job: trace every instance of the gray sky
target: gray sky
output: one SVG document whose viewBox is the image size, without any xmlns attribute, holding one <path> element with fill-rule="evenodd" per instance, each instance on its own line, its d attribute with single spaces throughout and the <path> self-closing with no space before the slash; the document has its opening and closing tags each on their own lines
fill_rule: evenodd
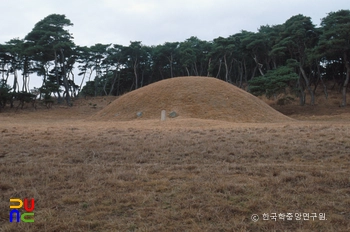
<svg viewBox="0 0 350 232">
<path fill-rule="evenodd" d="M 53 13 L 64 14 L 75 25 L 68 30 L 74 35 L 74 42 L 78 45 L 93 45 L 97 43 L 108 43 L 128 45 L 130 41 L 141 41 L 146 45 L 156 45 L 175 41 L 180 42 L 192 36 L 196 36 L 200 39 L 209 41 L 220 36 L 226 37 L 244 30 L 255 31 L 262 25 L 268 25 L 282 24 L 293 15 L 300 14 L 311 17 L 315 25 L 319 25 L 320 19 L 326 16 L 329 12 L 350 8 L 349 0 L 239 0 L 104 0 L 0 0 L 1 4 L 0 25 L 0 44 L 17 37 L 21 39 L 30 32 L 36 23 L 48 15 Z"/>
</svg>

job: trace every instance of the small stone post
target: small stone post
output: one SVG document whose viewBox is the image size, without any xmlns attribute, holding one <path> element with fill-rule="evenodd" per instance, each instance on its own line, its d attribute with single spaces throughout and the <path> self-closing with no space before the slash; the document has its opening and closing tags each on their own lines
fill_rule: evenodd
<svg viewBox="0 0 350 232">
<path fill-rule="evenodd" d="M 161 112 L 161 121 L 165 121 L 166 119 L 166 112 L 167 111 L 163 110 Z"/>
</svg>

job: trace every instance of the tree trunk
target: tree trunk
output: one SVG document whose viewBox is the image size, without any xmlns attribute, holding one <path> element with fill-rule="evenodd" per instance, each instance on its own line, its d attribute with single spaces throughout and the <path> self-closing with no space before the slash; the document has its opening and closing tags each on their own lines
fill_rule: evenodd
<svg viewBox="0 0 350 232">
<path fill-rule="evenodd" d="M 173 72 L 173 55 L 171 54 L 170 64 L 171 74 L 171 78 L 173 78 L 174 77 Z"/>
<path fill-rule="evenodd" d="M 141 89 L 143 87 L 144 77 L 144 71 L 143 69 L 141 76 Z"/>
<path fill-rule="evenodd" d="M 108 81 L 108 80 L 107 76 L 104 84 L 103 89 L 105 96 L 107 96 L 108 95 L 106 89 Z"/>
<path fill-rule="evenodd" d="M 309 79 L 308 78 L 306 75 L 306 74 L 302 66 L 300 65 L 299 67 L 304 80 L 305 80 L 306 87 L 308 90 L 310 94 L 311 100 L 310 99 L 310 103 L 313 107 L 315 100 L 314 93 L 311 88 Z"/>
<path fill-rule="evenodd" d="M 263 65 L 259 63 L 257 65 L 259 66 L 257 66 L 261 75 L 264 76 L 264 72 L 263 74 L 261 67 L 262 69 Z"/>
<path fill-rule="evenodd" d="M 17 73 L 15 69 L 14 72 L 14 76 L 13 89 L 15 93 L 16 91 L 16 89 L 18 85 Z M 18 91 L 19 93 L 19 88 Z"/>
<path fill-rule="evenodd" d="M 257 66 L 255 66 L 252 73 L 251 80 L 254 79 L 256 72 Z"/>
<path fill-rule="evenodd" d="M 83 85 L 86 74 L 86 71 L 85 71 L 83 76 L 78 92 L 78 96 L 79 94 L 82 89 L 82 85 Z"/>
<path fill-rule="evenodd" d="M 92 68 L 90 68 L 89 81 L 91 81 L 91 79 L 93 72 Z"/>
<path fill-rule="evenodd" d="M 22 83 L 23 81 L 22 86 L 22 92 L 28 92 L 27 83 L 27 77 L 25 72 L 23 72 L 22 77 Z"/>
<path fill-rule="evenodd" d="M 104 84 L 103 89 L 105 96 L 109 95 L 108 94 L 106 90 L 107 85 L 109 80 L 109 74 L 108 76 L 109 70 L 109 68 L 108 65 L 105 71 L 106 75 L 105 76 L 106 79 Z"/>
<path fill-rule="evenodd" d="M 248 82 L 247 77 L 247 67 L 245 59 L 243 59 L 244 71 L 244 80 L 246 84 Z"/>
<path fill-rule="evenodd" d="M 345 50 L 344 55 L 344 59 L 346 70 L 346 77 L 343 85 L 342 92 L 342 102 L 341 107 L 345 107 L 346 105 L 346 92 L 350 77 L 350 66 L 347 55 L 347 53 Z"/>
<path fill-rule="evenodd" d="M 72 83 L 71 89 L 72 87 L 73 91 L 71 95 L 72 97 L 74 94 L 74 98 L 77 97 L 77 91 L 75 81 L 75 77 L 73 71 L 73 69 L 70 69 L 70 73 L 72 76 L 72 80 L 71 85 Z"/>
<path fill-rule="evenodd" d="M 228 81 L 228 67 L 226 57 L 226 53 L 224 56 L 225 73 L 225 79 L 227 83 Z"/>
<path fill-rule="evenodd" d="M 118 79 L 117 84 L 117 96 L 119 96 L 120 82 L 120 75 L 121 74 L 117 75 Z"/>
<path fill-rule="evenodd" d="M 319 62 L 318 61 L 316 65 L 317 65 L 318 78 L 320 79 L 320 80 L 323 86 L 323 88 L 326 99 L 328 99 L 328 94 L 327 87 L 324 82 L 323 78 L 321 74 Z"/>
<path fill-rule="evenodd" d="M 135 80 L 135 89 L 138 89 L 138 82 L 137 67 L 137 57 L 136 59 L 133 66 L 134 66 L 134 70 Z"/>
<path fill-rule="evenodd" d="M 64 56 L 63 49 L 60 49 L 61 54 L 62 70 L 63 81 L 65 89 L 66 95 L 66 101 L 67 105 L 71 105 L 70 99 L 69 88 L 67 77 L 65 64 L 65 60 Z"/>
<path fill-rule="evenodd" d="M 1 67 L 2 79 L 5 80 L 5 70 L 6 72 L 5 67 L 5 63 L 2 63 Z M 7 83 L 7 78 L 6 81 L 5 83 Z"/>
<path fill-rule="evenodd" d="M 168 60 L 170 65 L 170 77 L 173 78 L 173 54 L 171 54 L 170 57 L 167 57 Z"/>
<path fill-rule="evenodd" d="M 239 62 L 240 67 L 239 68 L 239 74 L 240 72 L 239 77 L 240 77 L 239 80 L 239 88 L 242 88 L 243 80 L 243 66 L 242 62 Z"/>
<path fill-rule="evenodd" d="M 219 60 L 219 67 L 218 72 L 216 76 L 217 79 L 219 76 L 220 75 L 222 62 L 220 58 Z"/>
<path fill-rule="evenodd" d="M 133 88 L 135 83 L 133 82 L 129 90 L 129 92 L 131 92 Z"/>
<path fill-rule="evenodd" d="M 54 50 L 55 64 L 55 77 L 56 77 L 58 92 L 57 90 L 58 98 L 58 103 L 61 103 L 61 96 L 59 91 L 60 85 L 60 80 L 58 74 L 58 67 L 57 54 L 56 50 Z"/>
<path fill-rule="evenodd" d="M 9 82 L 8 81 L 9 76 L 10 74 L 8 70 L 6 70 L 6 74 L 5 83 Z M 4 75 L 4 71 L 3 74 Z M 3 77 L 4 80 L 4 76 Z"/>
<path fill-rule="evenodd" d="M 264 76 L 264 73 L 263 73 L 261 68 L 264 66 L 258 62 L 256 55 L 255 54 L 253 58 L 257 65 L 257 69 L 258 68 L 261 75 Z"/>
<path fill-rule="evenodd" d="M 162 67 L 159 67 L 158 70 L 160 74 L 162 81 L 164 78 L 164 76 L 162 70 L 163 70 Z"/>
<path fill-rule="evenodd" d="M 29 61 L 28 61 L 29 59 L 26 55 L 25 57 L 23 71 L 23 75 L 24 79 L 23 82 L 24 82 L 23 84 L 25 88 L 25 91 L 28 92 L 29 92 L 30 88 L 29 85 L 30 81 L 29 74 L 29 69 L 28 71 L 29 67 Z"/>
<path fill-rule="evenodd" d="M 211 76 L 210 75 L 210 70 L 209 72 L 211 63 L 211 58 L 209 58 L 207 72 L 207 77 Z"/>
<path fill-rule="evenodd" d="M 185 67 L 187 72 L 188 76 L 190 76 L 190 73 L 187 67 Z"/>
<path fill-rule="evenodd" d="M 29 79 L 30 81 L 28 74 L 23 74 L 23 88 L 24 90 L 22 91 L 26 92 L 29 92 Z"/>
<path fill-rule="evenodd" d="M 300 105 L 303 106 L 305 105 L 305 96 L 304 89 L 300 81 L 300 77 L 298 80 L 298 84 L 300 89 Z"/>
<path fill-rule="evenodd" d="M 194 63 L 194 67 L 195 75 L 198 76 L 199 76 L 198 69 L 197 70 L 197 65 L 198 64 Z"/>
<path fill-rule="evenodd" d="M 114 70 L 113 81 L 111 88 L 108 95 L 111 96 L 115 85 L 118 73 L 117 71 L 118 67 L 118 65 L 116 70 Z"/>
<path fill-rule="evenodd" d="M 274 58 L 273 60 L 273 69 L 277 69 L 277 64 Z"/>
</svg>

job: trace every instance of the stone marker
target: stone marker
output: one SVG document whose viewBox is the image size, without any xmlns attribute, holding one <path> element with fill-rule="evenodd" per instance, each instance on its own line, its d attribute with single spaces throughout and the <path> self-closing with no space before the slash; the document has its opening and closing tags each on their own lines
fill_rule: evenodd
<svg viewBox="0 0 350 232">
<path fill-rule="evenodd" d="M 174 118 L 178 116 L 178 114 L 174 111 L 172 111 L 169 115 L 169 117 Z"/>
<path fill-rule="evenodd" d="M 137 112 L 136 116 L 137 114 L 137 117 L 141 117 L 143 114 L 143 112 Z"/>
<path fill-rule="evenodd" d="M 161 112 L 161 121 L 165 121 L 166 119 L 166 112 L 167 111 L 163 110 Z"/>
</svg>

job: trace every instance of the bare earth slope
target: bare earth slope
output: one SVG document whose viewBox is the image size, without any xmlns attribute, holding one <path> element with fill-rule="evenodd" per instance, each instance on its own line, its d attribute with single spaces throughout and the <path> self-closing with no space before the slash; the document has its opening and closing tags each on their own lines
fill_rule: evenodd
<svg viewBox="0 0 350 232">
<path fill-rule="evenodd" d="M 283 122 L 293 120 L 278 112 L 256 97 L 232 85 L 218 79 L 206 77 L 178 77 L 157 82 L 126 94 L 117 99 L 98 113 L 90 118 L 94 120 L 131 120 L 137 118 L 137 112 L 142 112 L 140 119 L 159 119 L 161 110 L 166 110 L 167 113 L 174 111 L 180 115 L 180 118 L 188 118 L 211 119 L 222 120 L 234 122 Z"/>
</svg>

